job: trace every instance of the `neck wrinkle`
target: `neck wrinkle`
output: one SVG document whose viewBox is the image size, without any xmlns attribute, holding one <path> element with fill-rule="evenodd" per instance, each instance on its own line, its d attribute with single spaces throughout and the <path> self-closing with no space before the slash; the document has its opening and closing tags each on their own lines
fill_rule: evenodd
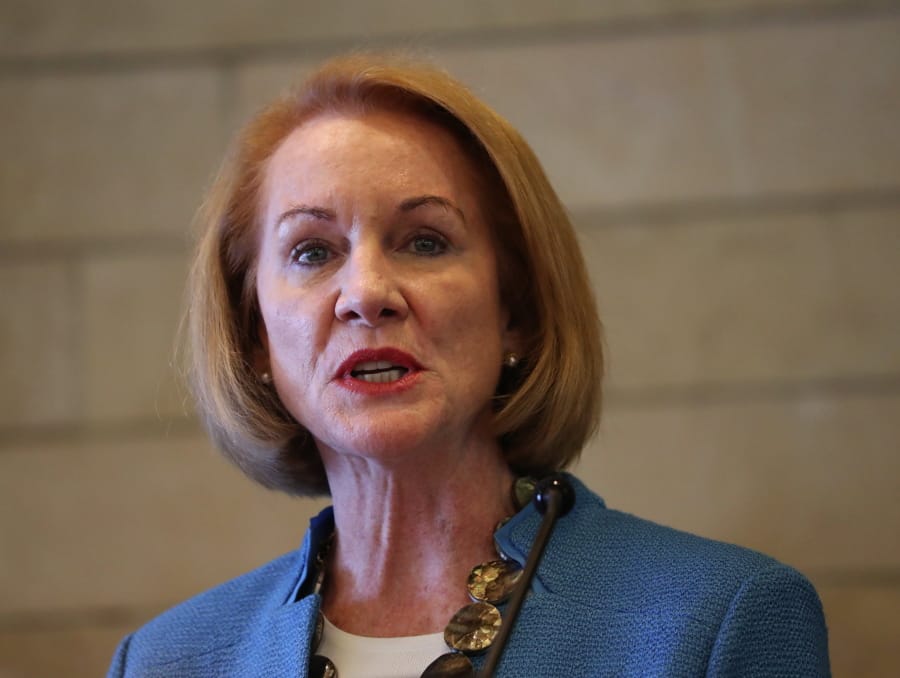
<svg viewBox="0 0 900 678">
<path fill-rule="evenodd" d="M 465 458 L 454 464 L 419 464 L 415 473 L 398 469 L 387 471 L 368 462 L 359 470 L 331 481 L 335 512 L 336 538 L 329 559 L 324 594 L 325 613 L 336 626 L 357 635 L 392 636 L 418 635 L 442 630 L 452 614 L 469 600 L 464 585 L 470 569 L 478 563 L 495 558 L 493 532 L 497 522 L 513 512 L 510 490 L 513 476 L 497 448 L 486 454 L 482 449 L 480 466 L 474 467 Z"/>
</svg>

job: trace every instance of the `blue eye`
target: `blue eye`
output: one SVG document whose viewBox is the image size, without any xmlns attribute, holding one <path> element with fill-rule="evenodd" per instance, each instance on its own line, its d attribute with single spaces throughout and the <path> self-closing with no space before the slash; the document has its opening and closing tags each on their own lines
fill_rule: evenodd
<svg viewBox="0 0 900 678">
<path fill-rule="evenodd" d="M 324 245 L 312 243 L 313 244 L 304 244 L 296 246 L 291 252 L 291 260 L 296 263 L 303 265 L 313 266 L 327 262 L 330 254 L 328 248 Z"/>
<path fill-rule="evenodd" d="M 411 249 L 414 253 L 426 256 L 434 256 L 443 253 L 447 248 L 447 244 L 445 240 L 435 235 L 420 235 L 413 238 L 410 244 Z"/>
</svg>

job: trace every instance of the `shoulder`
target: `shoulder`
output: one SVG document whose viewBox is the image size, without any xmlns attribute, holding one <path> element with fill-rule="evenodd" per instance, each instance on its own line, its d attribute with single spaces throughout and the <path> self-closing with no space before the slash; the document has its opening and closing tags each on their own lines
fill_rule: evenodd
<svg viewBox="0 0 900 678">
<path fill-rule="evenodd" d="M 751 549 L 702 537 L 667 527 L 621 512 L 604 508 L 594 514 L 593 520 L 573 524 L 566 548 L 574 556 L 567 566 L 561 557 L 549 561 L 545 582 L 548 588 L 568 596 L 606 606 L 613 600 L 618 609 L 680 619 L 689 618 L 713 630 L 746 640 L 751 627 L 762 633 L 777 621 L 789 621 L 797 628 L 809 628 L 825 635 L 821 604 L 815 589 L 805 576 L 792 567 Z M 572 561 L 582 562 L 577 571 L 603 573 L 583 578 L 573 572 Z"/>
<path fill-rule="evenodd" d="M 214 649 L 239 643 L 251 635 L 262 619 L 284 604 L 296 586 L 302 563 L 301 551 L 297 550 L 284 555 L 252 571 L 198 595 L 170 609 L 146 624 L 123 642 L 119 652 L 123 654 L 127 647 L 129 665 L 162 665 L 189 656 L 201 655 Z"/>
<path fill-rule="evenodd" d="M 827 644 L 827 633 L 822 606 L 814 587 L 802 574 L 784 564 L 776 563 L 745 578 L 731 599 L 720 624 L 709 662 L 709 676 L 795 675 L 800 676 L 826 676 L 830 674 Z"/>
<path fill-rule="evenodd" d="M 576 503 L 570 514 L 560 519 L 543 558 L 539 573 L 540 583 L 549 591 L 583 600 L 607 601 L 616 600 L 618 605 L 636 608 L 657 607 L 669 602 L 683 605 L 687 599 L 711 596 L 727 601 L 748 577 L 772 567 L 784 567 L 772 558 L 746 548 L 705 538 L 658 524 L 623 512 L 607 508 L 603 500 L 573 477 L 569 477 L 576 491 Z M 511 521 L 508 534 L 514 557 L 525 559 L 541 518 L 533 511 L 526 510 Z"/>
<path fill-rule="evenodd" d="M 821 604 L 813 586 L 800 572 L 768 556 L 737 545 L 708 539 L 607 508 L 602 499 L 572 477 L 577 501 L 570 514 L 559 520 L 538 571 L 539 584 L 552 606 L 578 612 L 578 617 L 596 636 L 615 628 L 634 630 L 631 624 L 654 629 L 654 642 L 661 657 L 704 656 L 709 676 L 780 675 L 828 675 L 827 638 Z M 507 536 L 521 551 L 513 557 L 526 557 L 540 517 L 518 515 Z M 645 663 L 641 664 L 647 675 L 656 675 Z M 648 659 L 642 651 L 640 662 Z"/>
<path fill-rule="evenodd" d="M 308 596 L 294 601 L 310 570 L 311 560 L 324 536 L 333 530 L 333 513 L 329 506 L 312 519 L 301 547 L 245 574 L 186 601 L 155 618 L 121 642 L 108 672 L 108 678 L 135 675 L 186 676 L 259 675 L 260 667 L 290 667 L 297 661 L 313 631 L 318 596 Z"/>
<path fill-rule="evenodd" d="M 564 548 L 575 560 L 583 562 L 584 571 L 604 572 L 603 576 L 584 578 L 585 590 L 579 591 L 573 583 L 572 568 L 565 565 L 561 556 L 548 562 L 547 585 L 596 600 L 616 600 L 620 607 L 635 609 L 677 610 L 697 618 L 722 619 L 737 595 L 749 586 L 780 586 L 787 582 L 812 589 L 805 577 L 794 569 L 769 556 L 741 546 L 710 539 L 662 525 L 619 511 L 607 508 L 600 498 L 582 486 L 583 512 L 574 515 L 571 523 L 560 535 Z"/>
<path fill-rule="evenodd" d="M 681 607 L 690 602 L 702 607 L 717 601 L 722 604 L 732 596 L 747 578 L 771 568 L 785 567 L 769 556 L 743 547 L 697 536 L 605 507 L 576 518 L 560 536 L 565 550 L 575 559 L 584 563 L 585 571 L 602 571 L 605 576 L 589 578 L 595 588 L 594 594 L 606 599 L 613 594 L 621 604 L 638 608 L 663 607 L 669 604 Z M 548 562 L 548 587 L 558 580 L 562 588 L 571 588 L 571 569 L 566 573 L 562 568 L 564 563 L 551 557 Z"/>
</svg>

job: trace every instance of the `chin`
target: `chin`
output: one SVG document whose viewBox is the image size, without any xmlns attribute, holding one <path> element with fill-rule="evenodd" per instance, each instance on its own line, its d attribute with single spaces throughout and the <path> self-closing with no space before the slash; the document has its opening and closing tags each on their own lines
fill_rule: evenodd
<svg viewBox="0 0 900 678">
<path fill-rule="evenodd" d="M 337 457 L 360 457 L 387 464 L 399 463 L 406 459 L 413 459 L 422 462 L 429 454 L 462 446 L 469 448 L 480 440 L 492 440 L 492 413 L 487 408 L 480 413 L 451 407 L 445 400 L 436 398 L 421 398 L 418 403 L 364 408 L 333 408 L 331 417 L 314 419 L 318 421 L 328 421 L 328 426 L 312 432 L 326 462 L 332 454 Z"/>
<path fill-rule="evenodd" d="M 364 424 L 359 423 L 348 430 L 338 431 L 332 429 L 327 437 L 319 440 L 320 444 L 340 455 L 358 456 L 386 462 L 402 460 L 409 455 L 435 447 L 442 437 L 441 432 L 447 429 L 436 425 L 425 426 L 407 414 L 402 417 L 382 416 Z"/>
</svg>

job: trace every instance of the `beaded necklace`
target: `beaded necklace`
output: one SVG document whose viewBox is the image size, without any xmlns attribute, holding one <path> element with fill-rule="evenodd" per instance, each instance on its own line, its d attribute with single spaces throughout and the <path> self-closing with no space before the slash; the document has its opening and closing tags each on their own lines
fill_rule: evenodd
<svg viewBox="0 0 900 678">
<path fill-rule="evenodd" d="M 490 646 L 502 627 L 502 618 L 498 606 L 507 601 L 522 576 L 522 568 L 501 550 L 495 537 L 494 542 L 499 558 L 478 564 L 471 570 L 466 583 L 468 594 L 473 602 L 463 607 L 454 614 L 444 630 L 444 640 L 450 650 L 436 659 L 422 672 L 421 678 L 475 678 L 475 669 L 469 657 L 484 653 Z M 315 653 L 321 643 L 324 627 L 324 617 L 321 608 L 318 614 L 308 674 L 310 678 L 338 678 L 337 668 L 329 658 Z M 522 476 L 513 483 L 512 496 L 514 506 L 518 512 L 531 501 L 535 491 L 535 479 Z M 320 595 L 325 581 L 325 563 L 334 538 L 334 533 L 322 544 L 316 559 L 317 574 L 313 592 Z M 509 520 L 507 517 L 496 526 L 495 532 Z"/>
</svg>

